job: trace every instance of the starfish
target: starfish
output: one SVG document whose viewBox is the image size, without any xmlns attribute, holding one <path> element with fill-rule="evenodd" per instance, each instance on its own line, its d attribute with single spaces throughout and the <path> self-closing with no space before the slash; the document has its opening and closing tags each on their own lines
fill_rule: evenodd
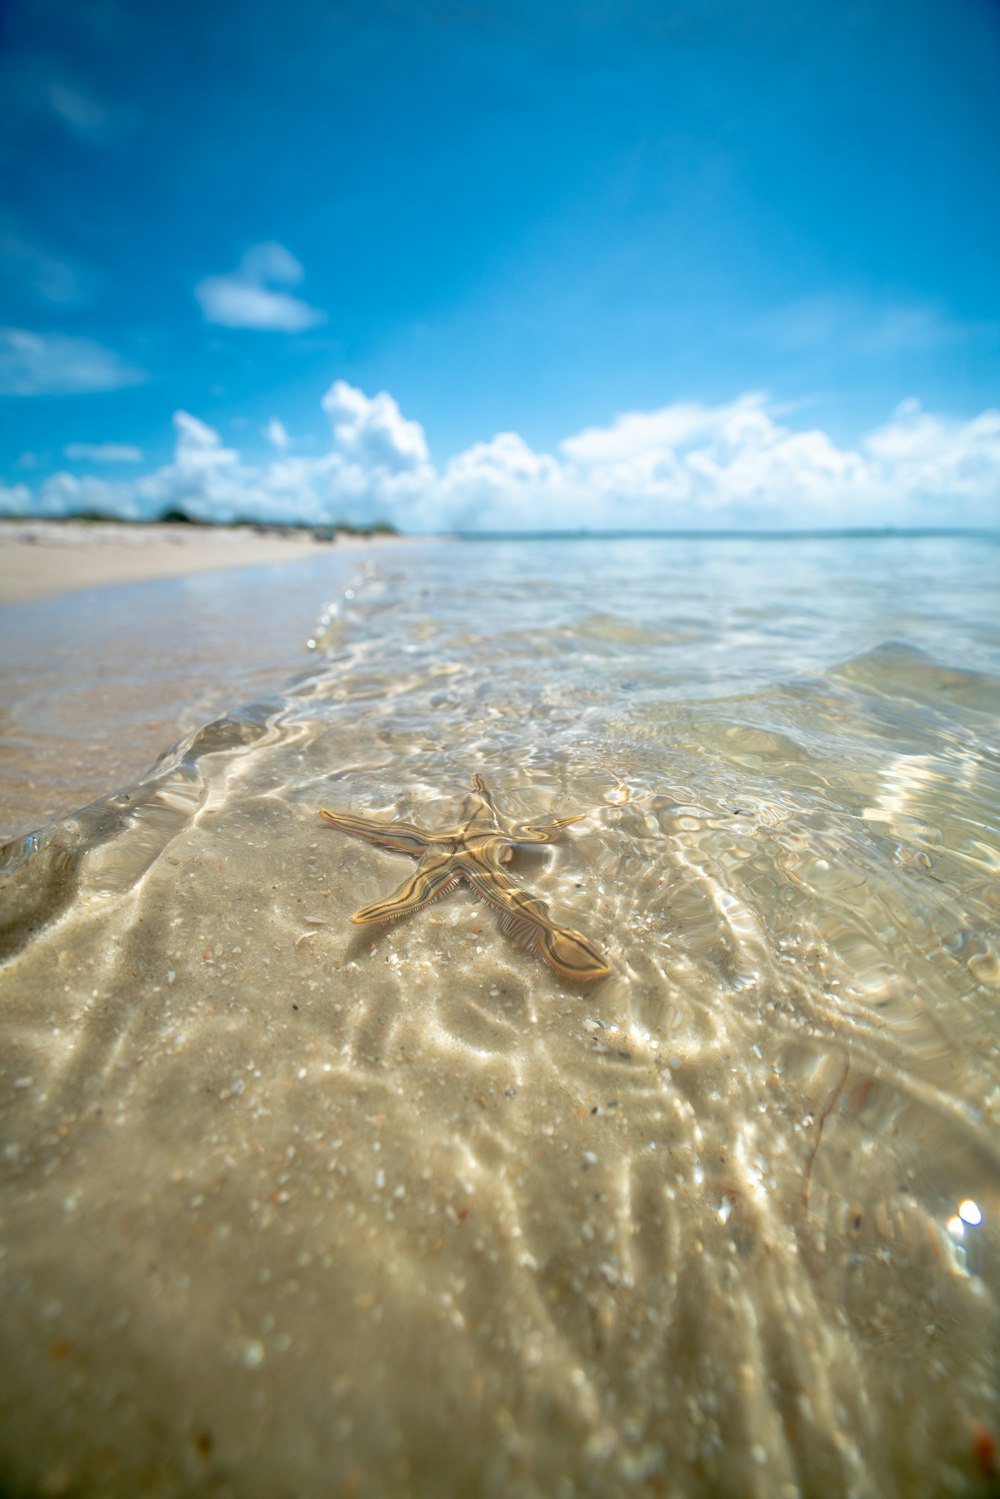
<svg viewBox="0 0 1000 1499">
<path fill-rule="evenodd" d="M 352 916 L 354 923 L 365 924 L 399 918 L 421 909 L 465 880 L 477 895 L 501 912 L 500 929 L 543 958 L 564 978 L 586 983 L 605 977 L 611 970 L 602 955 L 581 933 L 555 924 L 544 901 L 521 888 L 504 869 L 517 845 L 554 843 L 564 828 L 582 819 L 576 816 L 545 822 L 515 825 L 502 821 L 482 776 L 473 775 L 473 793 L 464 799 L 457 828 L 433 834 L 408 823 L 353 816 L 325 809 L 319 813 L 329 825 L 393 851 L 416 857 L 420 862 L 411 877 L 387 898 L 361 909 Z"/>
</svg>

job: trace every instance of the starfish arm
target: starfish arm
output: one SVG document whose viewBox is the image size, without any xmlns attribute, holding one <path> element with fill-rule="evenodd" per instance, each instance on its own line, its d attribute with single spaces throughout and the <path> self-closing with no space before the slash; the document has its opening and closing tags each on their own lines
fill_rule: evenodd
<svg viewBox="0 0 1000 1499">
<path fill-rule="evenodd" d="M 380 901 L 357 911 L 350 919 L 358 925 L 399 918 L 421 909 L 442 895 L 458 881 L 460 875 L 453 862 L 444 857 L 420 864 L 409 879 L 405 881 L 392 894 Z"/>
<path fill-rule="evenodd" d="M 548 843 L 556 841 L 563 829 L 582 820 L 585 814 L 578 814 L 573 816 L 544 822 L 521 824 L 513 829 L 510 836 L 512 842 L 525 844 Z"/>
<path fill-rule="evenodd" d="M 319 812 L 325 822 L 341 831 L 360 837 L 385 848 L 419 857 L 425 853 L 429 845 L 428 836 L 415 826 L 402 822 L 388 822 L 372 818 L 366 818 L 339 813 L 323 808 Z"/>
<path fill-rule="evenodd" d="M 546 903 L 522 889 L 506 872 L 499 863 L 485 856 L 463 863 L 462 873 L 479 896 L 501 912 L 501 930 L 541 956 L 563 977 L 578 982 L 591 982 L 604 977 L 610 972 L 609 966 L 598 950 L 580 933 L 552 922 Z"/>
<path fill-rule="evenodd" d="M 474 773 L 472 777 L 472 783 L 474 792 L 483 800 L 492 812 L 496 815 L 496 810 L 492 794 L 487 785 L 483 777 L 478 773 Z"/>
<path fill-rule="evenodd" d="M 463 808 L 463 826 L 471 828 L 481 828 L 487 825 L 488 820 L 491 827 L 498 830 L 503 826 L 492 795 L 483 777 L 477 773 L 472 778 L 475 796 L 467 798 Z M 512 843 L 548 843 L 554 841 L 565 828 L 583 819 L 583 813 L 574 816 L 542 822 L 533 822 L 517 825 L 509 834 Z M 475 804 L 478 800 L 485 809 L 485 816 L 483 810 L 476 811 Z"/>
<path fill-rule="evenodd" d="M 465 797 L 460 810 L 460 826 L 463 833 L 497 832 L 501 825 L 492 795 L 484 779 L 478 773 L 472 776 L 473 794 Z"/>
</svg>

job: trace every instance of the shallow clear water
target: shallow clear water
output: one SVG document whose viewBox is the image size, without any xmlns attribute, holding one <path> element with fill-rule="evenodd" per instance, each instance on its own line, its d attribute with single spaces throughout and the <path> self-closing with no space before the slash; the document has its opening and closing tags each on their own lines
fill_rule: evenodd
<svg viewBox="0 0 1000 1499">
<path fill-rule="evenodd" d="M 144 780 L 6 849 L 1 1096 L 4 1134 L 0 1476 L 14 1486 L 77 1493 L 913 1495 L 991 1491 L 1000 1396 L 1000 955 L 1000 548 L 986 539 L 873 539 L 492 543 L 378 547 L 337 579 L 308 562 L 279 584 L 317 602 L 309 664 L 284 691 L 197 729 Z M 515 850 L 508 872 L 606 956 L 610 977 L 581 989 L 511 940 L 466 885 L 397 924 L 352 927 L 350 913 L 385 896 L 413 872 L 413 861 L 323 825 L 317 809 L 450 828 L 475 774 L 489 784 L 501 815 L 518 825 L 583 814 L 556 845 Z"/>
<path fill-rule="evenodd" d="M 332 588 L 340 591 L 354 568 L 349 554 L 329 549 L 306 590 L 298 590 L 294 566 L 255 566 L 114 587 L 79 590 L 54 598 L 0 607 L 0 839 L 34 828 L 133 780 L 178 739 L 233 706 L 278 691 L 305 653 L 319 598 Z"/>
</svg>

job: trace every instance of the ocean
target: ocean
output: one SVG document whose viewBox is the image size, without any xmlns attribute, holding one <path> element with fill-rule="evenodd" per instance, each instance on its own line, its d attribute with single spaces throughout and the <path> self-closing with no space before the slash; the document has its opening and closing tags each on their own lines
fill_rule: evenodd
<svg viewBox="0 0 1000 1499">
<path fill-rule="evenodd" d="M 391 542 L 287 565 L 98 591 L 7 609 L 0 658 L 9 840 L 0 854 L 0 1489 L 11 1494 L 558 1498 L 629 1495 L 883 1499 L 997 1493 L 1000 1456 L 1000 541 L 988 536 L 660 537 Z M 351 922 L 386 901 L 414 907 L 397 919 Z M 62 814 L 29 827 L 29 809 Z"/>
</svg>

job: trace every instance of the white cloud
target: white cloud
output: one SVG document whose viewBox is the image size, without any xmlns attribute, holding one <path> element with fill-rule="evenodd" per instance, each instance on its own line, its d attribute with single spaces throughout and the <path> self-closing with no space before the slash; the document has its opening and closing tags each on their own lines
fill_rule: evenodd
<svg viewBox="0 0 1000 1499">
<path fill-rule="evenodd" d="M 89 339 L 51 334 L 40 334 L 21 329 L 7 328 L 0 331 L 0 394 L 26 396 L 106 392 L 143 382 L 149 377 L 144 372 L 132 366 L 114 352 Z"/>
<path fill-rule="evenodd" d="M 251 465 L 211 427 L 186 411 L 174 414 L 175 450 L 170 464 L 130 481 L 56 474 L 32 489 L 23 483 L 0 491 L 0 509 L 56 514 L 83 508 L 144 517 L 177 507 L 206 520 L 258 519 L 312 522 L 389 520 L 403 530 L 490 530 L 772 528 L 803 529 L 860 525 L 996 526 L 1000 520 L 1000 411 L 987 411 L 963 423 L 927 413 L 916 401 L 906 402 L 855 448 L 840 447 L 821 429 L 790 429 L 759 393 L 713 407 L 681 402 L 656 411 L 623 413 L 606 428 L 590 428 L 563 441 L 555 453 L 537 452 L 513 431 L 473 445 L 440 467 L 432 463 L 421 424 L 403 417 L 395 400 L 384 391 L 373 396 L 338 380 L 321 400 L 332 427 L 333 446 L 319 457 L 290 456 L 278 443 L 272 460 Z"/>
<path fill-rule="evenodd" d="M 290 437 L 283 423 L 278 418 L 271 418 L 265 430 L 265 434 L 268 440 L 277 451 L 285 451 L 290 445 Z"/>
<path fill-rule="evenodd" d="M 270 242 L 252 247 L 244 254 L 236 271 L 227 275 L 206 277 L 195 287 L 195 295 L 207 322 L 228 327 L 273 331 L 298 332 L 325 321 L 325 314 L 288 292 L 273 288 L 299 285 L 305 273 L 293 255 L 282 245 Z"/>
<path fill-rule="evenodd" d="M 135 446 L 111 442 L 94 444 L 78 443 L 67 444 L 64 448 L 64 455 L 71 460 L 79 460 L 102 463 L 137 463 L 142 461 L 143 455 L 142 449 Z"/>
<path fill-rule="evenodd" d="M 590 428 L 561 442 L 560 448 L 571 461 L 578 463 L 604 463 L 633 459 L 688 445 L 718 429 L 722 422 L 763 407 L 763 395 L 751 393 L 728 406 L 708 408 L 696 403 L 677 403 L 653 412 L 635 412 L 619 415 L 608 428 Z"/>
<path fill-rule="evenodd" d="M 177 437 L 177 452 L 187 454 L 198 453 L 205 454 L 222 452 L 221 439 L 217 431 L 201 420 L 180 409 L 174 414 L 173 423 Z"/>
<path fill-rule="evenodd" d="M 239 510 L 239 497 L 250 471 L 242 471 L 238 451 L 224 447 L 218 433 L 204 422 L 184 411 L 177 411 L 173 417 L 176 439 L 173 464 L 152 475 L 153 493 L 158 489 L 164 494 L 167 506 L 180 501 L 196 506 L 198 514 L 207 517 L 211 512 L 213 499 L 224 508 L 227 520 Z"/>
<path fill-rule="evenodd" d="M 322 315 L 303 302 L 289 294 L 242 282 L 235 278 L 218 277 L 205 279 L 195 291 L 207 322 L 233 328 L 293 332 L 300 331 L 322 321 Z"/>
<path fill-rule="evenodd" d="M 419 423 L 404 419 L 395 400 L 384 391 L 371 398 L 342 380 L 337 380 L 322 398 L 322 406 L 331 423 L 336 444 L 345 455 L 363 467 L 396 472 L 414 469 L 428 462 L 428 451 L 423 430 Z"/>
<path fill-rule="evenodd" d="M 488 442 L 475 444 L 452 459 L 446 466 L 440 488 L 438 529 L 474 530 L 576 528 L 582 501 L 570 477 L 554 456 L 534 452 L 518 433 L 501 433 Z"/>
<path fill-rule="evenodd" d="M 926 413 L 917 401 L 912 399 L 899 404 L 889 422 L 869 435 L 864 445 L 876 465 L 892 473 L 893 481 L 927 509 L 942 501 L 950 505 L 982 503 L 992 525 L 1000 523 L 1000 410 L 987 410 L 969 421 L 956 421 Z"/>
<path fill-rule="evenodd" d="M 126 519 L 140 519 L 146 516 L 138 494 L 142 481 L 134 483 L 109 480 L 95 476 L 81 476 L 60 472 L 50 476 L 34 491 L 25 484 L 6 486 L 0 483 L 0 514 L 17 515 L 36 515 L 46 519 L 85 512 L 98 512 Z"/>
<path fill-rule="evenodd" d="M 294 255 L 280 243 L 269 241 L 250 247 L 241 258 L 240 271 L 251 280 L 263 282 L 272 281 L 288 285 L 298 285 L 304 278 L 304 270 Z"/>
<path fill-rule="evenodd" d="M 27 483 L 8 485 L 0 481 L 0 515 L 15 515 L 40 514 L 44 513 L 40 496 L 33 491 Z"/>
</svg>

